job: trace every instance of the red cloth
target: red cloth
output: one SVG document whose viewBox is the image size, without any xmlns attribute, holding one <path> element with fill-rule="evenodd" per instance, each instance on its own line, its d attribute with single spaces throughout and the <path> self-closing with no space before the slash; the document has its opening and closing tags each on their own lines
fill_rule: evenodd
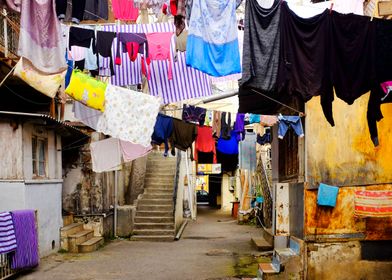
<svg viewBox="0 0 392 280">
<path fill-rule="evenodd" d="M 217 162 L 215 140 L 213 137 L 212 128 L 213 127 L 205 126 L 198 126 L 197 129 L 197 135 L 195 143 L 195 154 L 194 158 L 197 162 L 197 157 L 198 151 L 207 153 L 209 152 L 213 152 L 214 156 L 213 161 L 213 163 L 217 163 Z"/>
<path fill-rule="evenodd" d="M 114 16 L 116 19 L 125 20 L 136 21 L 138 17 L 139 13 L 138 9 L 134 7 L 134 1 L 132 0 L 112 0 L 112 8 Z"/>
</svg>

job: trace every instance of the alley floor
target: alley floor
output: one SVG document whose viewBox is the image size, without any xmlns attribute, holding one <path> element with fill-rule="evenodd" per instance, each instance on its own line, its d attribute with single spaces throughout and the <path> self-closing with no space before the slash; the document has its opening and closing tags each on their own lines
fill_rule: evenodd
<svg viewBox="0 0 392 280">
<path fill-rule="evenodd" d="M 257 263 L 269 260 L 262 256 L 252 244 L 251 237 L 261 236 L 261 230 L 254 225 L 238 225 L 236 221 L 231 218 L 229 213 L 211 209 L 207 207 L 199 207 L 197 221 L 190 221 L 187 226 L 180 240 L 172 242 L 151 242 L 120 240 L 111 241 L 98 251 L 87 254 L 54 254 L 42 260 L 39 267 L 33 272 L 21 276 L 17 279 L 59 279 L 63 280 L 72 279 L 88 280 L 97 279 L 197 279 L 233 279 L 244 277 L 255 277 L 257 270 Z"/>
</svg>

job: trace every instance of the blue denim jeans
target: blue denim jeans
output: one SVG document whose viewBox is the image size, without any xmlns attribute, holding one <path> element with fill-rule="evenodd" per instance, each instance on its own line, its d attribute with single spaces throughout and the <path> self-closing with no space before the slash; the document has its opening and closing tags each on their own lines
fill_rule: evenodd
<svg viewBox="0 0 392 280">
<path fill-rule="evenodd" d="M 281 140 L 284 137 L 290 127 L 292 128 L 297 135 L 297 136 L 302 137 L 304 136 L 303 126 L 302 125 L 301 118 L 298 116 L 285 116 L 279 115 L 278 118 L 279 121 L 278 136 Z"/>
</svg>

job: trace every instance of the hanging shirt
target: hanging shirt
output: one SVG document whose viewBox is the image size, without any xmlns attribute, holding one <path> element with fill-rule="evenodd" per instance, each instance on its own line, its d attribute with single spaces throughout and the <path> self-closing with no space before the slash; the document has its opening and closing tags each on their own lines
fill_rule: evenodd
<svg viewBox="0 0 392 280">
<path fill-rule="evenodd" d="M 215 140 L 212 136 L 212 129 L 211 127 L 203 126 L 198 126 L 197 129 L 197 134 L 195 146 L 195 155 L 194 157 L 197 162 L 197 154 L 200 150 L 200 152 L 208 153 L 212 152 L 214 154 L 213 159 L 213 163 L 217 163 L 216 154 Z"/>
<path fill-rule="evenodd" d="M 260 115 L 258 114 L 249 114 L 249 123 L 251 124 L 256 123 L 260 123 Z"/>
<path fill-rule="evenodd" d="M 239 149 L 240 153 L 239 160 L 239 165 L 241 169 L 246 169 L 252 171 L 256 170 L 256 157 L 256 134 L 247 132 L 245 136 L 245 137 L 244 141 L 240 142 Z"/>
<path fill-rule="evenodd" d="M 213 118 L 212 125 L 213 135 L 218 138 L 220 137 L 221 129 L 221 112 L 217 111 L 213 111 Z"/>
<path fill-rule="evenodd" d="M 116 33 L 112 32 L 97 31 L 97 39 L 96 50 L 99 55 L 104 58 L 109 58 L 110 62 L 110 75 L 114 75 L 114 69 L 111 50 L 113 41 L 116 36 Z M 101 69 L 101 62 L 99 66 Z"/>
<path fill-rule="evenodd" d="M 113 12 L 115 19 L 124 20 L 128 21 L 128 20 L 137 22 L 136 21 L 137 19 L 139 14 L 139 10 L 135 7 L 134 2 L 134 0 L 112 0 L 112 6 Z"/>
<path fill-rule="evenodd" d="M 263 91 L 271 91 L 275 89 L 279 62 L 280 34 L 280 20 L 281 0 L 275 0 L 271 8 L 267 9 L 260 6 L 257 1 L 246 1 L 245 6 L 245 20 L 242 69 L 242 78 L 240 85 L 245 85 L 259 89 Z"/>
<path fill-rule="evenodd" d="M 173 118 L 162 114 L 158 114 L 154 128 L 154 131 L 152 135 L 152 142 L 159 145 L 162 143 L 166 144 L 165 145 L 165 155 L 167 155 L 169 148 L 168 141 L 173 132 Z"/>
<path fill-rule="evenodd" d="M 191 157 L 192 161 L 193 159 L 192 145 L 195 140 L 197 136 L 197 126 L 194 124 L 188 123 L 184 121 L 176 119 L 173 119 L 173 132 L 170 138 L 170 142 L 172 150 L 171 152 L 174 157 L 175 153 L 175 148 L 185 151 L 189 148 L 191 148 Z"/>
<path fill-rule="evenodd" d="M 105 95 L 105 110 L 97 125 L 97 131 L 119 139 L 148 147 L 151 142 L 151 138 L 159 109 L 159 100 L 155 97 L 149 95 L 108 84 Z"/>
<path fill-rule="evenodd" d="M 76 27 L 70 27 L 69 40 L 69 47 L 76 46 L 87 48 L 90 48 L 91 44 L 93 47 L 93 51 L 95 54 L 95 44 L 96 46 L 95 39 L 95 31 L 91 29 L 80 28 Z"/>
<path fill-rule="evenodd" d="M 188 65 L 212 76 L 224 76 L 241 72 L 236 14 L 236 1 L 228 0 L 212 0 L 208 1 L 202 0 L 193 0 L 192 13 L 189 26 L 187 45 L 187 55 L 186 60 Z"/>
<path fill-rule="evenodd" d="M 5 254 L 16 250 L 17 249 L 17 245 L 15 233 L 14 226 L 11 214 L 10 212 L 0 212 L 0 254 Z"/>
<path fill-rule="evenodd" d="M 147 39 L 149 43 L 150 48 L 150 52 L 149 56 L 150 60 L 168 60 L 168 66 L 169 64 L 168 73 L 168 78 L 170 81 L 173 77 L 172 69 L 171 47 L 171 41 L 174 33 L 168 32 L 157 32 L 155 33 L 147 33 Z M 150 75 L 151 69 L 149 65 L 148 72 L 148 79 L 151 80 L 151 73 Z"/>
<path fill-rule="evenodd" d="M 121 166 L 121 153 L 119 140 L 115 138 L 110 138 L 99 141 L 90 143 L 92 165 L 93 171 L 97 173 L 110 171 L 119 170 Z"/>
<path fill-rule="evenodd" d="M 120 44 L 122 47 L 122 51 L 128 53 L 129 59 L 133 62 L 135 61 L 139 53 L 145 55 L 145 58 L 148 58 L 149 50 L 146 34 L 144 33 L 119 33 L 117 37 L 117 48 L 115 64 L 121 65 Z"/>
<path fill-rule="evenodd" d="M 220 138 L 218 139 L 217 148 L 218 151 L 225 154 L 237 154 L 239 153 L 238 146 L 237 134 L 235 131 L 231 131 L 231 136 L 229 140 L 224 140 L 226 139 Z"/>
<path fill-rule="evenodd" d="M 84 13 L 84 20 L 93 20 L 97 21 L 102 20 L 108 20 L 108 0 L 86 0 L 85 8 Z M 113 3 L 117 1 L 112 1 L 112 6 L 114 5 Z M 126 1 L 129 2 L 129 0 Z"/>
<path fill-rule="evenodd" d="M 200 125 L 204 125 L 206 114 L 206 109 L 190 105 L 188 105 L 184 104 L 183 106 L 182 119 L 185 121 L 192 122 L 196 123 Z"/>
<path fill-rule="evenodd" d="M 134 144 L 130 142 L 120 140 L 120 146 L 123 158 L 125 162 L 129 162 L 141 157 L 145 156 L 152 151 L 152 146 L 145 147 L 141 145 L 137 144 Z"/>
<path fill-rule="evenodd" d="M 239 113 L 238 112 L 236 119 L 233 129 L 236 134 L 236 138 L 238 142 L 244 140 L 245 136 L 245 121 L 244 123 L 245 114 Z"/>
</svg>

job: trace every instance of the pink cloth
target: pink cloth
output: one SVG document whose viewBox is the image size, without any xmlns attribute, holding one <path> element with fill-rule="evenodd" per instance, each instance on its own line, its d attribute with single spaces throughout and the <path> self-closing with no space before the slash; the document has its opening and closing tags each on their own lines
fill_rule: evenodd
<svg viewBox="0 0 392 280">
<path fill-rule="evenodd" d="M 171 41 L 174 33 L 170 32 L 161 32 L 157 33 L 148 33 L 146 34 L 148 42 L 149 50 L 149 61 L 155 60 L 169 60 L 168 77 L 169 81 L 173 78 L 172 74 L 171 51 L 170 46 L 171 48 Z M 150 65 L 148 60 L 148 78 L 150 81 Z"/>
<path fill-rule="evenodd" d="M 263 125 L 267 126 L 271 126 L 275 125 L 278 121 L 278 117 L 273 115 L 261 115 L 260 118 L 260 123 Z"/>
<path fill-rule="evenodd" d="M 74 61 L 80 61 L 86 58 L 86 50 L 87 48 L 76 46 L 71 46 L 71 48 L 70 55 L 71 53 L 70 59 Z"/>
<path fill-rule="evenodd" d="M 110 138 L 91 143 L 90 145 L 92 164 L 93 171 L 98 173 L 103 172 L 112 171 L 120 169 L 121 165 L 121 152 L 120 147 L 119 140 L 115 138 Z"/>
<path fill-rule="evenodd" d="M 136 21 L 138 17 L 139 14 L 139 10 L 134 6 L 134 1 L 132 0 L 112 0 L 112 7 L 115 19 L 125 20 Z"/>
<path fill-rule="evenodd" d="M 123 157 L 123 158 L 125 162 L 129 162 L 146 155 L 152 150 L 152 146 L 145 147 L 141 145 L 132 143 L 130 142 L 120 140 L 120 144 Z"/>
</svg>

